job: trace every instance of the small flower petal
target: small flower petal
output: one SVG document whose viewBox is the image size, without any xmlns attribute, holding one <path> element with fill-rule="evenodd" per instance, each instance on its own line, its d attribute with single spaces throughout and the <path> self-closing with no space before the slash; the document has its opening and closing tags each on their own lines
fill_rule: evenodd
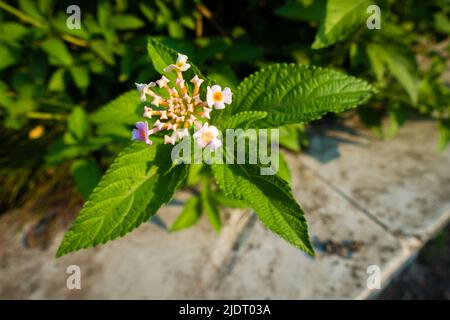
<svg viewBox="0 0 450 320">
<path fill-rule="evenodd" d="M 164 144 L 170 144 L 174 145 L 176 141 L 174 138 L 167 135 L 165 135 L 164 138 Z"/>
<path fill-rule="evenodd" d="M 170 81 L 169 79 L 168 79 L 164 76 L 162 76 L 161 79 L 156 81 L 156 82 L 160 88 L 162 88 L 166 86 Z"/>
<path fill-rule="evenodd" d="M 154 127 L 158 129 L 158 131 L 161 130 L 164 124 L 159 121 L 161 120 L 156 120 L 153 125 Z"/>
<path fill-rule="evenodd" d="M 204 118 L 210 119 L 210 112 L 213 110 L 210 108 L 206 108 L 206 106 L 203 110 L 202 115 L 200 115 Z"/>
<path fill-rule="evenodd" d="M 143 91 L 147 84 L 143 83 L 135 83 L 135 85 L 139 93 L 141 93 Z"/>
<path fill-rule="evenodd" d="M 207 88 L 207 98 L 206 96 L 208 106 L 211 107 L 213 107 L 214 104 L 213 93 L 212 89 L 209 85 Z"/>
<path fill-rule="evenodd" d="M 185 80 L 183 79 L 177 78 L 176 80 L 176 84 L 179 88 L 183 88 L 185 85 Z"/>
<path fill-rule="evenodd" d="M 178 67 L 172 64 L 163 69 L 163 71 L 167 73 L 172 71 L 173 70 L 177 68 Z"/>
<path fill-rule="evenodd" d="M 214 108 L 217 109 L 219 109 L 220 110 L 225 108 L 225 106 L 224 102 L 215 102 L 214 104 Z"/>
<path fill-rule="evenodd" d="M 176 62 L 177 66 L 179 64 L 185 64 L 187 62 L 188 58 L 186 55 L 179 53 L 178 52 L 178 56 Z"/>
<path fill-rule="evenodd" d="M 152 108 L 148 107 L 145 106 L 144 108 L 144 112 L 143 117 L 150 118 L 150 119 L 152 118 L 152 114 L 153 112 Z"/>
<path fill-rule="evenodd" d="M 205 148 L 208 143 L 203 140 L 204 139 L 198 138 L 197 137 L 196 141 L 198 145 L 202 148 Z"/>
<path fill-rule="evenodd" d="M 163 110 L 161 111 L 160 112 L 160 119 L 168 119 L 167 115 L 167 111 Z"/>
<path fill-rule="evenodd" d="M 222 146 L 222 141 L 216 138 L 215 138 L 208 144 L 208 148 L 209 148 L 213 151 L 215 151 Z"/>
<path fill-rule="evenodd" d="M 232 102 L 232 93 L 230 88 L 228 87 L 227 87 L 223 90 L 222 94 L 224 103 L 229 104 L 233 103 Z"/>
<path fill-rule="evenodd" d="M 184 65 L 180 67 L 180 70 L 183 71 L 187 71 L 191 66 L 190 64 L 186 63 Z"/>
<path fill-rule="evenodd" d="M 135 126 L 136 126 L 136 129 L 133 129 L 132 134 L 132 140 L 138 140 L 143 141 L 147 144 L 151 146 L 152 142 L 148 137 L 149 133 L 148 127 L 148 123 L 146 122 L 137 122 Z"/>
</svg>

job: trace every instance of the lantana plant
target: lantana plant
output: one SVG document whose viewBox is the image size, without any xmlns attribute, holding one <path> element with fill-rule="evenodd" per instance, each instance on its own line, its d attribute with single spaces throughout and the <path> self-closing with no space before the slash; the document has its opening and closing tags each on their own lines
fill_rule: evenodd
<svg viewBox="0 0 450 320">
<path fill-rule="evenodd" d="M 154 216 L 160 207 L 172 199 L 177 189 L 186 187 L 195 190 L 170 230 L 176 231 L 193 225 L 202 213 L 206 214 L 214 229 L 220 231 L 221 222 L 219 205 L 251 208 L 265 226 L 291 244 L 311 255 L 314 251 L 309 240 L 308 230 L 303 210 L 294 198 L 285 174 L 262 175 L 260 170 L 263 164 L 234 162 L 193 164 L 173 160 L 172 151 L 183 141 L 192 139 L 197 146 L 213 153 L 229 154 L 223 132 L 232 129 L 276 129 L 289 124 L 298 124 L 317 119 L 329 112 L 341 112 L 366 102 L 375 90 L 366 81 L 332 70 L 300 64 L 275 64 L 265 68 L 243 80 L 233 92 L 201 74 L 198 68 L 183 55 L 152 39 L 148 44 L 148 50 L 154 69 L 161 74 L 161 78 L 154 82 L 136 84 L 137 92 L 125 95 L 111 104 L 103 114 L 118 113 L 125 118 L 135 118 L 135 110 L 141 117 L 130 130 L 131 142 L 117 157 L 87 200 L 74 223 L 65 235 L 56 255 L 61 256 L 70 252 L 104 243 L 126 234 Z M 133 102 L 135 96 L 139 96 L 141 104 Z M 119 99 L 125 101 L 117 111 Z"/>
</svg>

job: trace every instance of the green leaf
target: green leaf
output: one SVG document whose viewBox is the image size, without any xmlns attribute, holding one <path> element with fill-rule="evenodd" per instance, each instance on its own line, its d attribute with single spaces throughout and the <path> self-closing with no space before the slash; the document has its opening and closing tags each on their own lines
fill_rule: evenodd
<svg viewBox="0 0 450 320">
<path fill-rule="evenodd" d="M 216 204 L 211 196 L 209 178 L 204 178 L 202 182 L 201 197 L 201 201 L 202 207 L 206 214 L 214 230 L 219 234 L 221 227 L 221 220 L 220 213 L 217 208 Z"/>
<path fill-rule="evenodd" d="M 172 167 L 170 159 L 170 151 L 168 145 L 154 145 L 150 147 L 142 142 L 135 142 L 122 151 L 108 170 L 90 196 L 70 229 L 65 235 L 56 254 L 59 257 L 73 251 L 97 245 L 124 235 L 134 229 L 155 214 L 160 207 L 171 199 L 175 190 L 186 174 L 186 166 L 180 165 Z"/>
<path fill-rule="evenodd" d="M 179 20 L 181 25 L 186 26 L 184 27 L 188 28 L 192 30 L 195 30 L 195 23 L 194 19 L 190 16 L 188 15 L 184 15 L 186 16 L 182 16 Z"/>
<path fill-rule="evenodd" d="M 28 31 L 26 27 L 25 26 L 18 23 L 10 22 L 5 22 L 0 24 L 0 37 L 3 41 L 12 42 L 19 40 L 24 37 L 27 33 Z"/>
<path fill-rule="evenodd" d="M 71 54 L 62 40 L 58 38 L 50 38 L 46 40 L 41 44 L 42 49 L 49 55 L 51 64 L 67 66 L 72 65 L 73 61 Z"/>
<path fill-rule="evenodd" d="M 146 17 L 148 21 L 153 23 L 155 19 L 155 12 L 154 10 L 143 3 L 139 3 L 139 6 L 140 10 L 145 17 Z"/>
<path fill-rule="evenodd" d="M 243 111 L 245 112 L 241 112 L 234 115 L 225 122 L 221 127 L 229 129 L 230 127 L 231 129 L 238 128 L 242 128 L 246 129 L 247 128 L 254 122 L 258 120 L 260 120 L 266 117 L 267 116 L 267 112 L 261 111 Z"/>
<path fill-rule="evenodd" d="M 64 138 L 57 139 L 54 143 L 52 143 L 45 157 L 45 160 L 48 164 L 53 165 L 57 164 L 65 160 L 88 156 L 92 152 L 99 149 L 109 141 L 107 139 L 98 137 L 96 138 L 91 138 L 86 141 L 78 141 L 74 138 L 70 132 L 69 132 L 64 135 Z"/>
<path fill-rule="evenodd" d="M 114 56 L 112 51 L 106 42 L 101 40 L 93 40 L 90 45 L 93 51 L 102 59 L 107 63 L 111 65 L 115 64 Z"/>
<path fill-rule="evenodd" d="M 128 127 L 135 124 L 138 121 L 142 120 L 143 109 L 141 106 L 141 102 L 137 90 L 133 90 L 125 93 L 100 108 L 90 116 L 91 122 L 97 125 L 97 134 L 104 136 L 107 135 L 116 136 L 126 138 L 130 138 L 131 134 Z"/>
<path fill-rule="evenodd" d="M 87 115 L 83 108 L 79 107 L 75 107 L 70 115 L 68 119 L 68 130 L 76 140 L 81 141 L 85 140 L 87 137 L 89 128 L 89 124 Z"/>
<path fill-rule="evenodd" d="M 202 175 L 201 171 L 202 171 L 204 165 L 200 163 L 191 163 L 189 167 L 187 179 L 186 184 L 189 186 L 193 186 L 199 183 L 201 179 Z"/>
<path fill-rule="evenodd" d="M 407 119 L 409 114 L 409 110 L 403 105 L 397 105 L 393 104 L 395 105 L 390 105 L 388 111 L 389 121 L 389 125 L 388 130 L 386 134 L 386 138 L 391 138 L 396 135 L 398 131 L 401 127 L 405 123 Z"/>
<path fill-rule="evenodd" d="M 289 1 L 285 4 L 275 10 L 275 13 L 280 16 L 290 19 L 300 21 L 317 21 L 323 18 L 325 12 L 326 4 L 326 0 L 316 0 L 314 1 Z"/>
<path fill-rule="evenodd" d="M 201 215 L 201 204 L 199 198 L 196 196 L 191 197 L 185 204 L 182 211 L 173 224 L 169 230 L 173 232 L 178 231 L 188 228 L 197 223 Z"/>
<path fill-rule="evenodd" d="M 170 20 L 168 24 L 168 29 L 169 35 L 171 38 L 178 39 L 183 39 L 184 37 L 184 30 L 182 26 L 176 21 L 174 20 Z"/>
<path fill-rule="evenodd" d="M 262 111 L 267 112 L 267 117 L 252 123 L 252 127 L 277 127 L 288 124 L 306 122 L 317 119 L 329 112 L 341 112 L 366 102 L 375 90 L 372 86 L 365 81 L 333 70 L 312 66 L 296 64 L 275 64 L 251 75 L 240 84 L 235 93 L 232 105 L 221 112 L 214 120 L 219 123 L 228 116 L 246 111 Z"/>
<path fill-rule="evenodd" d="M 438 121 L 438 130 L 439 134 L 438 151 L 442 152 L 446 149 L 450 142 L 450 119 L 442 119 Z"/>
<path fill-rule="evenodd" d="M 177 58 L 177 52 L 154 39 L 150 39 L 147 47 L 149 56 L 156 71 L 162 75 L 164 75 L 173 82 L 176 78 L 176 75 L 174 71 L 167 73 L 162 70 L 168 66 L 175 63 Z M 188 63 L 192 66 L 185 73 L 185 79 L 191 79 L 195 74 L 201 77 L 199 69 L 188 60 Z"/>
<path fill-rule="evenodd" d="M 364 106 L 358 110 L 360 118 L 367 127 L 379 138 L 383 138 L 383 124 L 382 122 L 383 118 L 383 114 L 382 110 L 368 106 Z"/>
<path fill-rule="evenodd" d="M 372 43 L 367 46 L 367 53 L 378 78 L 382 77 L 385 69 L 380 66 L 382 64 L 387 67 L 387 69 L 400 83 L 408 94 L 413 105 L 417 105 L 419 82 L 416 64 L 413 56 L 404 50 L 404 48 L 389 44 L 384 43 L 382 44 Z"/>
<path fill-rule="evenodd" d="M 100 170 L 98 167 L 97 162 L 89 158 L 87 159 L 82 159 L 76 160 L 72 163 L 71 170 L 72 175 L 78 188 L 84 199 L 87 199 L 94 189 L 98 183 L 101 177 Z"/>
<path fill-rule="evenodd" d="M 285 158 L 281 152 L 279 155 L 279 166 L 277 174 L 280 178 L 287 182 L 289 185 L 290 187 L 292 184 L 292 178 L 290 169 L 288 164 Z"/>
<path fill-rule="evenodd" d="M 85 93 L 87 88 L 89 85 L 90 78 L 89 77 L 89 71 L 87 67 L 85 66 L 74 66 L 70 68 L 70 72 L 75 83 L 78 88 L 84 93 Z"/>
<path fill-rule="evenodd" d="M 40 12 L 39 11 L 36 5 L 36 1 L 30 0 L 19 0 L 19 5 L 21 10 L 22 10 L 30 16 L 39 20 L 43 20 L 44 19 Z"/>
<path fill-rule="evenodd" d="M 314 49 L 319 49 L 327 47 L 337 42 L 345 39 L 363 25 L 368 17 L 367 8 L 371 3 L 369 0 L 327 0 L 325 17 L 321 22 L 319 29 L 312 47 Z"/>
<path fill-rule="evenodd" d="M 132 15 L 114 15 L 110 18 L 111 20 L 111 25 L 114 29 L 123 30 L 131 30 L 138 29 L 145 25 L 145 23 L 140 19 Z"/>
<path fill-rule="evenodd" d="M 233 199 L 224 195 L 220 190 L 215 191 L 212 195 L 215 201 L 224 206 L 230 208 L 246 208 L 247 206 L 243 201 L 239 200 Z"/>
<path fill-rule="evenodd" d="M 20 52 L 9 46 L 0 44 L 0 58 L 1 56 L 0 63 L 0 70 L 1 70 L 15 64 L 20 58 L 17 53 Z"/>
<path fill-rule="evenodd" d="M 208 77 L 215 80 L 219 84 L 224 87 L 230 87 L 234 91 L 237 87 L 240 81 L 234 71 L 230 65 L 221 64 L 219 65 L 208 69 Z M 211 48 L 208 47 L 207 49 L 203 49 L 202 52 L 205 51 L 205 55 L 211 51 Z"/>
<path fill-rule="evenodd" d="M 64 79 L 65 71 L 67 71 L 63 68 L 58 68 L 52 75 L 48 83 L 48 87 L 50 91 L 56 91 L 60 92 L 65 90 L 65 84 Z"/>
<path fill-rule="evenodd" d="M 101 28 L 107 28 L 108 26 L 108 21 L 109 21 L 111 16 L 112 16 L 111 4 L 108 2 L 99 2 L 97 8 L 97 17 L 98 23 Z"/>
<path fill-rule="evenodd" d="M 304 125 L 302 124 L 290 124 L 283 126 L 279 127 L 279 139 L 280 145 L 292 151 L 297 151 L 297 152 L 301 150 L 301 145 L 307 145 L 307 137 Z"/>
<path fill-rule="evenodd" d="M 215 178 L 219 186 L 227 196 L 235 199 L 244 201 L 247 205 L 253 209 L 266 227 L 293 245 L 311 255 L 315 254 L 309 240 L 307 226 L 303 211 L 293 197 L 289 186 L 286 182 L 276 175 L 262 175 L 259 171 L 259 167 L 255 165 L 224 165 L 214 164 L 212 167 Z"/>
<path fill-rule="evenodd" d="M 450 35 L 450 21 L 447 14 L 443 12 L 438 12 L 434 14 L 434 23 L 436 30 L 445 34 Z"/>
</svg>

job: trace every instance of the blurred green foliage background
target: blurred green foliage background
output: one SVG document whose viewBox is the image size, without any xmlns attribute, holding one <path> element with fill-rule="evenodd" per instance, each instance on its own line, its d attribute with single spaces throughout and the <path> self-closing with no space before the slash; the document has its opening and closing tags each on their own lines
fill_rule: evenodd
<svg viewBox="0 0 450 320">
<path fill-rule="evenodd" d="M 136 119 L 121 119 L 121 114 L 114 114 L 114 102 L 109 101 L 134 88 L 134 82 L 147 82 L 158 77 L 149 60 L 146 50 L 147 39 L 152 37 L 185 54 L 221 85 L 235 88 L 244 76 L 274 62 L 297 62 L 331 67 L 368 80 L 377 86 L 379 93 L 365 106 L 357 111 L 362 121 L 380 138 L 391 138 L 408 118 L 429 117 L 435 119 L 440 132 L 439 150 L 443 150 L 450 140 L 450 19 L 450 1 L 386 0 L 376 2 L 381 9 L 381 29 L 370 30 L 366 27 L 368 0 L 313 0 L 187 1 L 175 0 L 135 1 L 85 1 L 78 4 L 81 10 L 81 29 L 68 30 L 66 8 L 77 1 L 22 0 L 18 1 L 0 1 L 0 119 L 1 123 L 0 176 L 0 212 L 52 191 L 61 180 L 73 179 L 84 198 L 88 195 L 113 157 L 129 139 L 129 130 L 115 125 L 117 121 L 128 125 Z M 297 152 L 301 144 L 306 144 L 305 127 L 296 125 L 282 128 L 282 145 Z M 118 98 L 138 101 L 137 93 L 132 92 Z"/>
</svg>

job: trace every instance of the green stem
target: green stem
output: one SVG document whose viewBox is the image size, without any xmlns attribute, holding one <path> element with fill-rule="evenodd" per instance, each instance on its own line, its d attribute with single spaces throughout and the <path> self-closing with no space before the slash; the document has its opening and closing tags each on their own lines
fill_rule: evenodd
<svg viewBox="0 0 450 320">
<path fill-rule="evenodd" d="M 27 113 L 27 117 L 31 119 L 50 120 L 65 120 L 66 116 L 61 114 L 56 114 L 41 112 L 35 111 L 31 111 Z"/>
<path fill-rule="evenodd" d="M 46 104 L 48 105 L 57 107 L 65 109 L 69 109 L 73 108 L 73 104 L 66 103 L 58 101 L 54 101 L 46 99 L 38 99 L 37 102 L 41 104 Z"/>
<path fill-rule="evenodd" d="M 42 22 L 34 18 L 29 16 L 21 11 L 9 5 L 3 1 L 0 1 L 0 8 L 1 8 L 10 13 L 14 15 L 20 19 L 25 22 L 27 22 L 37 27 L 43 27 L 44 25 Z"/>
<path fill-rule="evenodd" d="M 358 28 L 351 38 L 337 46 L 334 54 L 335 58 L 333 62 L 332 60 L 331 66 L 334 67 L 338 67 L 342 65 L 345 59 L 347 53 L 352 43 L 356 43 L 358 39 L 364 31 L 365 29 L 365 25 Z"/>
<path fill-rule="evenodd" d="M 21 20 L 30 24 L 36 27 L 40 27 L 40 28 L 45 26 L 45 23 L 34 18 L 15 8 L 0 0 L 0 8 L 1 8 L 17 17 Z M 62 39 L 68 42 L 78 46 L 87 47 L 88 45 L 87 41 L 83 39 L 78 38 L 68 34 L 62 33 L 61 34 Z"/>
</svg>

